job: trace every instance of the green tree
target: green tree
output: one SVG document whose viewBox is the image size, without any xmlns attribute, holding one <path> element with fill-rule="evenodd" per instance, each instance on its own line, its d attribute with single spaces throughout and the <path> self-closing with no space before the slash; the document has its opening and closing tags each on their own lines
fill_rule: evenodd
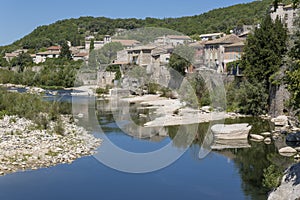
<svg viewBox="0 0 300 200">
<path fill-rule="evenodd" d="M 240 82 L 235 82 L 231 84 L 227 90 L 227 110 L 246 114 L 257 115 L 264 114 L 267 112 L 268 108 L 268 93 L 265 87 L 265 84 L 260 82 L 251 82 L 251 83 L 246 80 L 244 80 Z"/>
<path fill-rule="evenodd" d="M 254 33 L 248 37 L 242 58 L 241 64 L 245 70 L 245 74 L 250 82 L 256 82 L 265 83 L 265 86 L 268 90 L 271 82 L 270 77 L 279 70 L 283 62 L 283 57 L 287 51 L 286 47 L 287 37 L 287 30 L 283 26 L 283 25 L 278 17 L 274 23 L 268 14 L 263 21 L 260 28 L 255 29 Z"/>
<path fill-rule="evenodd" d="M 178 72 L 183 75 L 185 75 L 186 71 L 187 68 L 190 67 L 193 62 L 195 53 L 195 51 L 193 48 L 186 45 L 180 45 L 175 48 L 173 53 L 170 58 L 169 62 L 169 66 Z"/>
<path fill-rule="evenodd" d="M 60 57 L 65 58 L 69 60 L 73 59 L 72 58 L 71 52 L 68 45 L 66 41 L 63 41 L 61 45 L 61 48 Z"/>
<path fill-rule="evenodd" d="M 90 42 L 90 46 L 89 50 L 90 52 L 94 50 L 95 46 L 94 48 L 94 40 L 93 38 Z"/>
<path fill-rule="evenodd" d="M 286 73 L 285 81 L 287 85 L 287 88 L 291 94 L 289 102 L 290 112 L 289 114 L 295 116 L 296 118 L 297 114 L 299 117 L 300 109 L 300 30 L 296 30 L 298 31 L 291 37 L 293 45 L 289 52 L 289 56 L 288 65 L 289 67 Z M 296 26 L 300 27 L 300 17 L 298 17 L 295 21 Z"/>
<path fill-rule="evenodd" d="M 18 66 L 19 68 L 18 72 L 23 72 L 25 67 L 31 65 L 33 61 L 30 55 L 27 53 L 22 52 L 21 54 L 20 54 L 16 57 L 11 60 L 11 66 Z"/>
</svg>

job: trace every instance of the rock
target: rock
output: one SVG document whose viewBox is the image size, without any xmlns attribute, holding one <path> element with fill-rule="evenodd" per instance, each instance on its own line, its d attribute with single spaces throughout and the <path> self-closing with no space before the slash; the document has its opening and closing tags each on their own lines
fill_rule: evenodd
<svg viewBox="0 0 300 200">
<path fill-rule="evenodd" d="M 209 106 L 203 106 L 202 108 L 201 106 L 201 111 L 208 113 L 211 113 L 212 108 Z"/>
<path fill-rule="evenodd" d="M 264 139 L 264 143 L 267 144 L 271 144 L 272 141 L 271 138 L 268 137 Z"/>
<path fill-rule="evenodd" d="M 299 153 L 300 151 L 300 147 L 297 147 L 293 149 L 297 150 Z"/>
<path fill-rule="evenodd" d="M 291 147 L 283 147 L 285 148 L 281 148 L 279 151 L 279 154 L 283 156 L 290 157 L 296 154 L 297 152 L 298 151 Z"/>
<path fill-rule="evenodd" d="M 230 124 L 232 125 L 217 124 L 213 126 L 212 126 L 211 130 L 213 133 L 215 138 L 217 139 L 230 140 L 247 139 L 248 137 L 249 132 L 252 127 L 253 126 L 249 126 L 249 124 L 245 123 L 241 124 Z"/>
<path fill-rule="evenodd" d="M 281 184 L 277 189 L 270 193 L 268 200 L 282 200 L 289 199 L 294 200 L 299 199 L 300 195 L 300 164 L 295 164 L 286 171 L 284 176 L 282 179 Z"/>
<path fill-rule="evenodd" d="M 298 133 L 292 133 L 287 135 L 286 140 L 288 142 L 300 142 L 300 132 L 296 132 Z"/>
<path fill-rule="evenodd" d="M 271 133 L 269 132 L 263 132 L 265 133 L 261 133 L 260 135 L 265 136 L 271 136 Z"/>
<path fill-rule="evenodd" d="M 260 135 L 254 134 L 250 134 L 250 138 L 258 141 L 263 141 L 264 139 L 264 137 Z"/>
<path fill-rule="evenodd" d="M 274 126 L 287 126 L 288 124 L 288 117 L 283 115 L 284 116 L 279 116 L 275 118 L 274 117 L 271 121 L 276 125 Z"/>
</svg>

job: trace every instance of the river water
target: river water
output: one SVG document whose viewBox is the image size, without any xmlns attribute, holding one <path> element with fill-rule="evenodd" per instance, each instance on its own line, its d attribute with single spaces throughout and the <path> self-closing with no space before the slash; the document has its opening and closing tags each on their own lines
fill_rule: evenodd
<svg viewBox="0 0 300 200">
<path fill-rule="evenodd" d="M 62 200 L 71 199 L 75 200 L 88 199 L 142 199 L 146 200 L 161 199 L 205 199 L 209 200 L 220 199 L 266 199 L 268 191 L 262 184 L 264 170 L 270 165 L 272 160 L 281 159 L 277 152 L 274 144 L 269 145 L 248 141 L 252 148 L 228 149 L 220 151 L 213 151 L 201 160 L 198 156 L 208 124 L 190 125 L 186 127 L 196 127 L 197 134 L 192 144 L 187 147 L 187 151 L 174 163 L 160 170 L 148 173 L 137 174 L 121 172 L 104 165 L 92 156 L 81 158 L 70 164 L 64 164 L 53 167 L 31 171 L 20 172 L 0 177 L 0 200 Z M 100 101 L 96 103 L 88 97 L 77 97 L 73 100 L 75 116 L 80 112 L 83 116 L 78 122 L 85 125 L 89 123 L 89 116 L 96 113 L 96 118 L 103 132 L 98 132 L 92 129 L 91 130 L 96 137 L 103 137 L 103 133 L 114 144 L 125 150 L 138 153 L 157 150 L 172 142 L 172 149 L 177 150 L 183 149 L 185 143 L 174 143 L 173 139 L 178 133 L 179 127 L 164 127 L 165 135 L 153 135 L 145 138 L 142 132 L 132 130 L 126 124 L 126 128 L 119 128 L 119 124 L 115 123 L 114 111 L 123 109 L 106 101 Z M 269 122 L 254 118 L 243 118 L 245 119 L 227 120 L 226 123 L 247 122 L 253 125 L 252 131 L 257 133 L 270 130 L 271 126 Z M 132 108 L 129 115 L 133 118 L 142 112 Z M 70 101 L 70 96 L 64 95 L 64 101 Z M 98 150 L 100 154 L 105 150 L 100 146 Z"/>
</svg>

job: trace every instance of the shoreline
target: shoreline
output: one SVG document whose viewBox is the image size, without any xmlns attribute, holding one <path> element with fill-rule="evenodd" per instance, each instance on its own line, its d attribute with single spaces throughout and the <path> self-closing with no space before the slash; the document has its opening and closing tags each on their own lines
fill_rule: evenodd
<svg viewBox="0 0 300 200">
<path fill-rule="evenodd" d="M 58 134 L 55 130 L 57 126 L 54 122 L 51 122 L 47 130 L 37 128 L 33 122 L 24 118 L 20 118 L 16 116 L 4 116 L 4 118 L 0 120 L 0 174 L 1 176 L 25 170 L 35 170 L 41 168 L 49 167 L 61 164 L 71 163 L 77 159 L 86 156 L 94 155 L 96 148 L 101 145 L 102 140 L 96 138 L 88 133 L 85 129 L 70 122 L 68 118 L 64 116 L 62 122 L 62 127 L 64 127 L 64 131 L 62 134 Z"/>
</svg>

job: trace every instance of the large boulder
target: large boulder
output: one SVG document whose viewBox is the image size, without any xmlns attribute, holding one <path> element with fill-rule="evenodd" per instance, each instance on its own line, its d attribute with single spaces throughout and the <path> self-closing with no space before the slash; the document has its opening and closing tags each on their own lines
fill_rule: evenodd
<svg viewBox="0 0 300 200">
<path fill-rule="evenodd" d="M 287 135 L 286 138 L 286 143 L 288 146 L 295 147 L 299 147 L 300 145 L 300 132 L 296 132 L 298 133 L 292 133 Z"/>
<path fill-rule="evenodd" d="M 271 120 L 275 125 L 276 126 L 287 126 L 288 124 L 288 117 L 283 115 L 281 116 L 277 116 L 279 117 L 274 118 Z"/>
<path fill-rule="evenodd" d="M 249 131 L 251 130 L 252 126 L 248 126 L 250 125 L 247 123 L 244 123 L 240 124 L 232 124 L 228 125 L 222 124 L 217 124 L 213 126 L 212 126 L 211 130 L 214 135 L 215 138 L 219 140 L 236 140 L 247 139 L 248 137 Z"/>
<path fill-rule="evenodd" d="M 291 167 L 286 171 L 281 183 L 281 184 L 277 189 L 270 193 L 268 200 L 280 200 L 289 199 L 293 200 L 295 199 L 299 199 L 300 195 L 300 165 L 299 163 L 295 165 L 294 165 Z"/>
</svg>

